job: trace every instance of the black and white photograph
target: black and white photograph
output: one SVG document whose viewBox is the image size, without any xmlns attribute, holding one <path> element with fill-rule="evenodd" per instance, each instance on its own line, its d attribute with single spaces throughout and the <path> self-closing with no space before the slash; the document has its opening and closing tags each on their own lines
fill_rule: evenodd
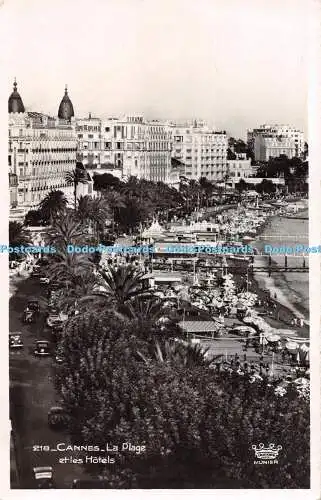
<svg viewBox="0 0 321 500">
<path fill-rule="evenodd" d="M 6 88 L 8 105 L 8 241 L 0 242 L 0 253 L 9 268 L 9 381 L 10 489 L 213 490 L 240 490 L 311 490 L 309 258 L 321 253 L 320 238 L 313 242 L 309 235 L 308 38 L 308 2 L 301 0 L 173 0 L 169 1 L 123 0 L 12 0 L 0 6 L 10 31 L 6 57 Z"/>
</svg>

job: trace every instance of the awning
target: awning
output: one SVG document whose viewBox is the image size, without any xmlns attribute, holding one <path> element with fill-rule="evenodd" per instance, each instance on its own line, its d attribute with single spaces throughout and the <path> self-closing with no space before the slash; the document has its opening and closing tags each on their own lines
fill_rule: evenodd
<svg viewBox="0 0 321 500">
<path fill-rule="evenodd" d="M 217 331 L 218 327 L 217 323 L 213 321 L 180 321 L 179 324 L 180 328 L 184 331 L 188 333 L 211 333 Z"/>
</svg>

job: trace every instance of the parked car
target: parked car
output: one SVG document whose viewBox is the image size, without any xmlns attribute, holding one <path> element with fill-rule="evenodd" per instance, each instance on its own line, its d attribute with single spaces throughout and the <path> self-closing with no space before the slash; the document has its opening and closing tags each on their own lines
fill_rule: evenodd
<svg viewBox="0 0 321 500">
<path fill-rule="evenodd" d="M 68 316 L 62 313 L 55 309 L 52 309 L 48 316 L 46 321 L 47 325 L 51 328 L 53 327 L 61 324 L 68 319 Z"/>
<path fill-rule="evenodd" d="M 48 415 L 48 425 L 53 429 L 60 430 L 65 428 L 68 424 L 69 420 L 69 416 L 63 407 L 59 406 L 54 406 L 49 410 Z"/>
<path fill-rule="evenodd" d="M 50 356 L 51 354 L 50 346 L 50 342 L 45 340 L 39 340 L 41 341 L 36 341 L 36 345 L 35 347 L 34 354 L 37 356 Z"/>
<path fill-rule="evenodd" d="M 49 466 L 42 466 L 40 467 L 34 467 L 33 469 L 35 482 L 37 488 L 54 488 L 53 472 L 53 468 Z"/>
<path fill-rule="evenodd" d="M 28 309 L 32 311 L 34 311 L 38 313 L 40 312 L 40 308 L 39 301 L 37 300 L 29 300 L 27 304 L 26 309 Z"/>
<path fill-rule="evenodd" d="M 10 333 L 9 336 L 9 348 L 12 349 L 19 349 L 23 348 L 23 345 L 22 334 L 17 332 L 18 333 Z"/>
</svg>

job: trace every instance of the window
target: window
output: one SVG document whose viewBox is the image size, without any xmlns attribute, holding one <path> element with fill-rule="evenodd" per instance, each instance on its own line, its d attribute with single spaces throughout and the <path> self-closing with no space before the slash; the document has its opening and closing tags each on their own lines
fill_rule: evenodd
<svg viewBox="0 0 321 500">
<path fill-rule="evenodd" d="M 110 132 L 110 127 L 105 127 L 105 132 Z"/>
<path fill-rule="evenodd" d="M 83 134 L 78 134 L 78 138 L 83 138 Z"/>
<path fill-rule="evenodd" d="M 88 136 L 89 139 L 92 139 L 93 137 L 92 133 L 91 135 L 90 133 Z"/>
</svg>

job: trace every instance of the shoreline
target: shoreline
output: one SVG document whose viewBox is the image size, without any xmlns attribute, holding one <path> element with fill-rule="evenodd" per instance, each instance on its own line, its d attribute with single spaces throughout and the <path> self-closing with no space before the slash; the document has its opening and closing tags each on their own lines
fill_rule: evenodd
<svg viewBox="0 0 321 500">
<path fill-rule="evenodd" d="M 284 289 L 285 285 L 289 288 L 291 284 L 287 283 L 286 273 L 282 273 L 270 276 L 266 273 L 255 272 L 252 274 L 254 289 L 255 287 L 254 293 L 259 293 L 260 297 L 270 298 L 276 305 L 277 316 L 284 322 L 294 328 L 291 324 L 291 320 L 293 317 L 302 318 L 304 321 L 304 327 L 299 329 L 300 334 L 307 337 L 309 336 L 309 309 L 301 304 L 299 296 L 296 300 L 292 300 L 287 295 Z M 285 218 L 285 215 L 277 215 L 269 218 L 263 226 L 261 230 L 257 232 L 257 237 L 262 236 L 267 225 L 273 221 L 273 217 Z M 268 260 L 268 256 L 255 256 L 256 261 L 261 260 L 261 264 L 264 265 Z M 300 219 L 308 211 L 308 207 L 303 208 L 298 210 L 297 215 Z M 254 245 L 258 244 L 261 240 L 255 240 Z M 293 290 L 296 295 L 300 295 L 300 292 Z M 268 321 L 271 317 L 267 317 Z M 302 300 L 307 300 L 302 297 Z M 271 256 L 273 261 L 273 256 Z"/>
</svg>

